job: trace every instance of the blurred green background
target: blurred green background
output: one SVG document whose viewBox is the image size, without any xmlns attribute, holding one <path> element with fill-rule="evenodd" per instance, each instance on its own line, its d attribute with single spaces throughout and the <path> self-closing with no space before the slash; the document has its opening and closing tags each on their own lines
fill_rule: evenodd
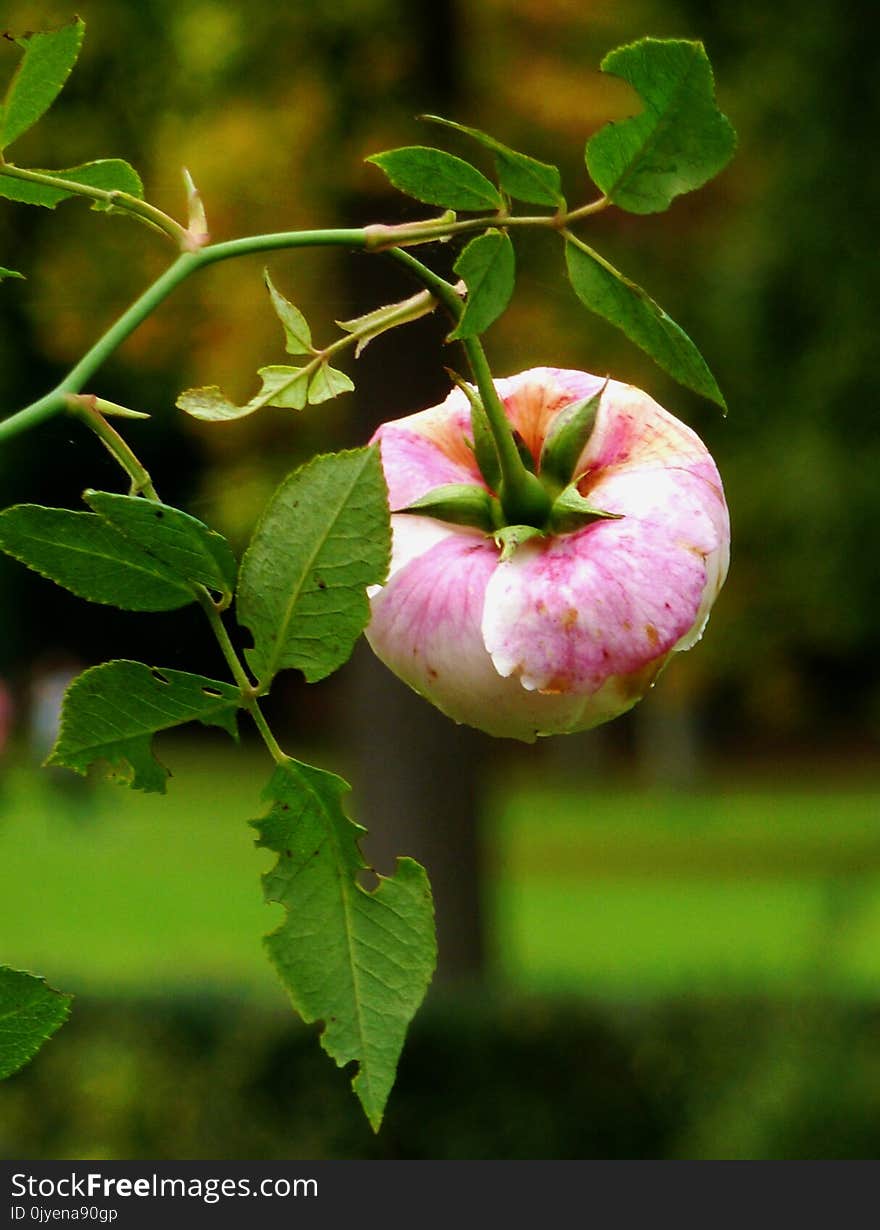
<svg viewBox="0 0 880 1230">
<path fill-rule="evenodd" d="M 15 150 L 22 165 L 69 166 L 96 156 L 126 156 L 141 170 L 150 200 L 180 215 L 184 164 L 201 187 L 213 236 L 425 216 L 362 161 L 372 151 L 433 139 L 414 115 L 436 109 L 561 166 L 572 202 L 588 198 L 582 143 L 622 102 L 596 69 L 606 50 L 644 34 L 703 38 L 741 148 L 721 178 L 657 216 L 600 215 L 589 238 L 693 335 L 728 397 L 729 419 L 673 384 L 623 338 L 576 304 L 547 236 L 524 238 L 516 300 L 486 341 L 498 375 L 545 363 L 611 373 L 645 388 L 704 435 L 724 475 L 734 530 L 732 571 L 701 645 L 674 663 L 645 704 L 607 729 L 523 749 L 449 729 L 361 654 L 317 690 L 286 679 L 274 712 L 290 746 L 354 780 L 353 812 L 369 824 L 380 869 L 395 851 L 423 856 L 438 892 L 442 976 L 412 1030 L 382 1136 L 372 1139 L 341 1076 L 291 1017 L 258 940 L 273 924 L 256 879 L 268 863 L 244 821 L 258 814 L 267 765 L 249 742 L 237 758 L 216 738 L 163 741 L 175 777 L 165 800 L 38 771 L 46 690 L 72 666 L 131 655 L 181 669 L 221 670 L 193 612 L 145 618 L 86 606 L 0 559 L 0 675 L 14 686 L 17 724 L 0 770 L 0 961 L 37 970 L 78 996 L 71 1021 L 30 1067 L 0 1086 L 0 1155 L 39 1157 L 871 1157 L 880 1151 L 880 767 L 880 683 L 874 642 L 880 559 L 869 530 L 880 511 L 874 329 L 868 310 L 874 261 L 876 84 L 861 55 L 878 30 L 863 6 L 621 0 L 617 3 L 355 0 L 279 8 L 208 0 L 80 1 L 88 27 L 84 54 L 56 108 Z M 242 543 L 277 479 L 314 450 L 363 443 L 377 421 L 436 402 L 445 393 L 440 322 L 424 321 L 369 347 L 353 372 L 359 394 L 297 417 L 278 410 L 216 429 L 183 420 L 172 406 L 180 388 L 212 382 L 246 398 L 258 366 L 281 357 L 256 257 L 213 269 L 187 284 L 122 348 L 91 391 L 154 414 L 127 432 L 164 493 Z M 43 393 L 170 258 L 160 238 L 73 201 L 52 213 L 0 202 L 0 261 L 28 275 L 1 288 L 0 405 L 6 414 Z M 23 499 L 75 506 L 84 485 L 119 487 L 111 461 L 73 426 L 53 422 L 0 452 L 0 506 Z M 272 278 L 304 310 L 322 341 L 340 320 L 412 289 L 378 258 L 317 252 L 272 256 Z M 61 4 L 10 4 L 3 20 L 15 33 L 68 19 Z M 0 46 L 0 71 L 12 72 L 16 55 Z"/>
</svg>

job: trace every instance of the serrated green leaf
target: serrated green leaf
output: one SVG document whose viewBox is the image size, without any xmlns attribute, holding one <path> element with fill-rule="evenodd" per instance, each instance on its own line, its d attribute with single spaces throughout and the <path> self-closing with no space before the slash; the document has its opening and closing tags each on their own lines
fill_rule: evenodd
<svg viewBox="0 0 880 1230">
<path fill-rule="evenodd" d="M 4 267 L 0 267 L 0 281 L 9 278 L 20 279 L 24 280 L 24 275 L 19 272 Z"/>
<path fill-rule="evenodd" d="M 264 270 L 264 279 L 269 292 L 273 308 L 283 327 L 285 335 L 287 352 L 294 355 L 309 354 L 313 352 L 311 332 L 308 324 L 302 313 L 277 290 L 271 280 L 268 270 Z"/>
<path fill-rule="evenodd" d="M 226 539 L 196 518 L 174 507 L 138 497 L 89 490 L 84 493 L 85 502 L 99 515 L 165 565 L 183 580 L 201 584 L 229 599 L 234 591 L 237 568 L 236 560 Z"/>
<path fill-rule="evenodd" d="M 569 277 L 576 294 L 589 309 L 616 326 L 681 384 L 703 395 L 726 410 L 725 400 L 705 361 L 689 337 L 644 290 L 628 279 L 597 253 L 570 235 L 566 243 L 566 258 Z"/>
<path fill-rule="evenodd" d="M 349 377 L 343 372 L 333 368 L 328 363 L 323 363 L 315 373 L 308 387 L 308 398 L 309 404 L 319 404 L 332 399 L 346 392 L 353 391 L 355 386 Z"/>
<path fill-rule="evenodd" d="M 563 408 L 553 419 L 543 444 L 539 464 L 539 472 L 545 481 L 549 479 L 561 489 L 575 478 L 575 467 L 593 432 L 602 397 L 608 382 L 606 380 L 600 391 L 591 397 L 578 400 Z"/>
<path fill-rule="evenodd" d="M 611 201 L 632 213 L 643 214 L 665 210 L 677 195 L 700 187 L 720 171 L 732 157 L 736 142 L 735 132 L 726 117 L 715 106 L 713 72 L 701 42 L 647 38 L 613 51 L 602 60 L 601 69 L 623 79 L 640 94 L 645 108 L 640 114 L 601 128 L 586 145 L 586 165 L 593 180 Z"/>
<path fill-rule="evenodd" d="M 160 611 L 176 609 L 195 600 L 193 590 L 171 569 L 94 513 L 77 512 L 34 505 L 16 505 L 0 512 L 0 549 L 43 576 L 87 600 L 137 611 Z"/>
<path fill-rule="evenodd" d="M 352 1085 L 374 1130 L 379 1129 L 408 1026 L 423 999 L 437 962 L 431 893 L 425 870 L 411 858 L 398 859 L 393 877 L 379 876 L 379 886 L 370 893 L 358 885 L 357 875 L 365 866 L 357 841 L 364 830 L 346 817 L 341 799 L 350 787 L 340 777 L 292 760 L 277 769 L 265 794 L 273 806 L 263 819 L 252 822 L 259 835 L 257 844 L 279 855 L 274 868 L 262 877 L 266 902 L 282 904 L 287 914 L 282 925 L 265 939 L 266 948 L 298 1014 L 308 1023 L 322 1021 L 321 1046 L 340 1067 L 354 1060 L 359 1066 Z"/>
<path fill-rule="evenodd" d="M 27 1064 L 64 1022 L 69 1014 L 72 996 L 58 992 L 48 986 L 44 979 L 25 972 L 0 965 L 0 1081 Z"/>
<path fill-rule="evenodd" d="M 400 148 L 371 156 L 366 160 L 381 168 L 395 187 L 422 202 L 456 210 L 503 209 L 503 201 L 496 187 L 472 165 L 444 151 L 422 146 Z"/>
<path fill-rule="evenodd" d="M 146 792 L 164 793 L 169 772 L 152 754 L 151 742 L 154 734 L 193 721 L 222 728 L 237 739 L 236 712 L 243 702 L 238 687 L 198 675 L 156 668 L 135 661 L 117 660 L 86 670 L 69 686 L 63 703 L 60 735 L 46 763 L 60 765 L 83 775 L 94 762 L 106 762 L 111 778 Z"/>
<path fill-rule="evenodd" d="M 510 300 L 515 285 L 515 256 L 512 243 L 507 233 L 493 228 L 471 240 L 455 262 L 454 269 L 464 281 L 469 291 L 463 313 L 456 327 L 449 335 L 449 340 L 466 339 L 482 333 L 504 312 Z"/>
<path fill-rule="evenodd" d="M 493 152 L 500 187 L 514 199 L 529 203 L 564 207 L 565 203 L 561 188 L 561 176 L 558 168 L 516 151 L 482 131 L 435 115 L 425 115 L 420 118 L 465 134 Z"/>
<path fill-rule="evenodd" d="M 453 524 L 478 528 L 491 533 L 497 526 L 501 508 L 486 489 L 474 484 L 443 484 L 433 489 L 406 507 L 393 510 L 397 514 L 406 514 L 428 516 Z M 492 505 L 497 506 L 497 515 Z"/>
<path fill-rule="evenodd" d="M 245 654 L 260 683 L 267 684 L 280 669 L 298 668 L 310 683 L 329 675 L 347 660 L 370 615 L 365 587 L 384 581 L 390 559 L 390 524 L 385 484 L 377 446 L 317 457 L 285 478 L 267 505 L 240 567 L 237 607 L 239 621 L 253 633 L 254 647 Z"/>
<path fill-rule="evenodd" d="M 101 159 L 68 169 L 56 170 L 40 170 L 39 173 L 110 192 L 122 192 L 143 199 L 143 187 L 140 177 L 131 165 L 121 159 Z M 15 201 L 54 209 L 61 202 L 73 197 L 77 194 L 71 190 L 28 181 L 4 173 L 0 165 L 0 197 Z M 101 211 L 112 209 L 112 202 L 93 201 L 92 208 Z"/>
<path fill-rule="evenodd" d="M 0 112 L 0 149 L 6 148 L 33 125 L 48 109 L 61 90 L 79 55 L 85 29 L 84 22 L 77 16 L 72 22 L 58 29 L 30 34 L 16 40 L 24 49 L 24 55 L 7 89 Z"/>
</svg>

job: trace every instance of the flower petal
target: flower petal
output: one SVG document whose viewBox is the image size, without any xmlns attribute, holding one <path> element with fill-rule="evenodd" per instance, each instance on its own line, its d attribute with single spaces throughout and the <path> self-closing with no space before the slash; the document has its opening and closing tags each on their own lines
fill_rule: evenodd
<svg viewBox="0 0 880 1230">
<path fill-rule="evenodd" d="M 496 380 L 495 385 L 504 405 L 507 416 L 522 437 L 537 464 L 550 423 L 560 410 L 575 401 L 594 396 L 601 388 L 604 382 L 601 378 L 579 371 L 543 367 L 531 369 L 512 377 Z"/>
<path fill-rule="evenodd" d="M 392 510 L 406 507 L 436 487 L 453 483 L 475 484 L 485 487 L 473 451 L 466 441 L 472 441 L 469 404 L 464 394 L 456 389 L 440 405 L 382 425 L 374 435 L 371 442 L 378 442 Z"/>
</svg>

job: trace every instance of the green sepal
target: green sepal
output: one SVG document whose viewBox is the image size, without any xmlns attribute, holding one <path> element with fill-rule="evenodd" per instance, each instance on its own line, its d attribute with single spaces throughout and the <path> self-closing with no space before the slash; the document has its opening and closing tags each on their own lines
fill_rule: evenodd
<svg viewBox="0 0 880 1230">
<path fill-rule="evenodd" d="M 0 966 L 0 1081 L 27 1064 L 68 1017 L 73 996 L 55 991 L 41 977 L 5 966 Z"/>
<path fill-rule="evenodd" d="M 600 391 L 590 397 L 574 402 L 559 412 L 554 419 L 545 439 L 539 461 L 539 470 L 542 480 L 549 481 L 558 486 L 560 490 L 572 481 L 578 461 L 594 429 L 601 399 L 608 383 L 607 378 Z"/>
<path fill-rule="evenodd" d="M 426 121 L 438 124 L 469 136 L 493 152 L 500 187 L 514 199 L 533 204 L 540 204 L 565 208 L 565 201 L 562 194 L 560 170 L 555 166 L 542 162 L 511 148 L 480 130 L 434 115 L 427 114 L 419 117 Z"/>
<path fill-rule="evenodd" d="M 477 528 L 489 533 L 499 527 L 501 515 L 500 503 L 485 488 L 468 484 L 446 484 L 435 488 L 406 507 L 393 510 L 394 514 L 407 514 L 429 516 L 452 524 Z"/>
<path fill-rule="evenodd" d="M 524 543 L 539 538 L 545 538 L 545 531 L 530 525 L 509 525 L 497 530 L 494 535 L 495 544 L 501 548 L 500 563 L 507 562 Z"/>
<path fill-rule="evenodd" d="M 451 369 L 447 368 L 447 372 L 453 382 L 465 395 L 470 403 L 473 440 L 473 449 L 479 470 L 488 487 L 496 493 L 499 489 L 501 478 L 501 470 L 496 446 L 487 414 L 477 390 Z"/>
<path fill-rule="evenodd" d="M 595 507 L 578 492 L 576 483 L 572 483 L 564 489 L 554 501 L 550 515 L 550 528 L 553 532 L 566 533 L 575 531 L 598 520 L 621 519 L 622 515 L 608 512 Z"/>
</svg>

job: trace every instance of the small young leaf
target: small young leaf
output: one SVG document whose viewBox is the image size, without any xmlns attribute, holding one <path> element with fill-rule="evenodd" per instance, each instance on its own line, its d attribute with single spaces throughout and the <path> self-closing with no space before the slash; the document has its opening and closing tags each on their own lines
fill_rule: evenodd
<svg viewBox="0 0 880 1230">
<path fill-rule="evenodd" d="M 41 978 L 26 972 L 0 965 L 0 1081 L 27 1064 L 68 1017 L 73 996 L 55 991 Z"/>
<path fill-rule="evenodd" d="M 143 187 L 140 177 L 131 165 L 121 159 L 101 159 L 68 169 L 58 170 L 43 170 L 38 173 L 111 192 L 124 192 L 139 199 L 143 199 Z M 41 206 L 53 209 L 60 203 L 77 195 L 71 190 L 28 181 L 4 173 L 0 165 L 0 196 L 17 202 Z M 113 209 L 112 202 L 94 201 L 91 208 L 101 211 Z"/>
<path fill-rule="evenodd" d="M 561 189 L 561 178 L 559 169 L 512 149 L 484 132 L 435 115 L 423 115 L 422 119 L 445 126 L 469 136 L 493 152 L 500 187 L 514 199 L 528 203 L 564 207 L 565 202 Z"/>
<path fill-rule="evenodd" d="M 225 538 L 194 517 L 174 507 L 137 497 L 88 490 L 84 494 L 85 502 L 106 521 L 162 562 L 184 581 L 200 583 L 230 599 L 234 590 L 237 567 L 235 558 Z"/>
<path fill-rule="evenodd" d="M 333 368 L 328 363 L 322 363 L 314 375 L 309 385 L 308 392 L 308 404 L 319 404 L 336 397 L 345 392 L 353 391 L 355 386 L 349 377 L 343 372 Z"/>
<path fill-rule="evenodd" d="M 395 187 L 420 201 L 450 209 L 478 211 L 503 208 L 503 201 L 496 187 L 472 165 L 444 151 L 420 146 L 401 148 L 371 156 L 366 160 L 381 168 Z"/>
<path fill-rule="evenodd" d="M 285 350 L 290 354 L 297 355 L 313 353 L 311 332 L 309 326 L 302 313 L 277 290 L 271 280 L 268 270 L 264 270 L 264 279 L 271 298 L 272 305 L 284 329 L 286 340 Z"/>
<path fill-rule="evenodd" d="M 569 277 L 576 294 L 589 309 L 619 328 L 681 384 L 712 400 L 726 411 L 726 404 L 715 380 L 698 350 L 688 336 L 645 291 L 625 277 L 598 254 L 570 235 L 566 243 L 566 257 Z"/>
<path fill-rule="evenodd" d="M 268 683 L 280 669 L 299 668 L 310 683 L 329 675 L 347 660 L 370 615 L 365 587 L 384 581 L 390 557 L 390 527 L 386 488 L 376 446 L 316 458 L 287 477 L 269 501 L 239 568 L 238 620 L 252 632 L 255 646 L 247 652 L 249 664 L 262 684 Z"/>
<path fill-rule="evenodd" d="M 602 396 L 608 384 L 607 379 L 601 390 L 591 397 L 582 399 L 567 406 L 555 416 L 545 438 L 540 457 L 539 470 L 543 479 L 549 479 L 563 488 L 576 477 L 577 463 L 593 432 Z"/>
<path fill-rule="evenodd" d="M 218 386 L 207 386 L 182 392 L 176 400 L 177 407 L 200 421 L 219 422 L 241 419 L 266 406 L 283 408 L 302 409 L 306 404 L 309 379 L 315 368 L 312 364 L 302 367 L 293 367 L 281 365 L 269 365 L 258 370 L 262 383 L 261 391 L 243 406 L 236 405 L 228 399 Z"/>
<path fill-rule="evenodd" d="M 16 40 L 24 49 L 24 55 L 7 89 L 0 111 L 0 150 L 4 150 L 33 125 L 48 109 L 61 90 L 78 57 L 85 30 L 84 22 L 77 16 L 72 22 L 58 29 L 26 35 Z"/>
<path fill-rule="evenodd" d="M 515 257 L 512 243 L 507 233 L 496 229 L 489 229 L 469 243 L 455 262 L 454 270 L 466 283 L 468 294 L 463 313 L 456 327 L 449 335 L 449 340 L 466 339 L 482 333 L 505 311 L 513 292 L 515 280 Z"/>
<path fill-rule="evenodd" d="M 406 1031 L 427 990 L 437 960 L 430 886 L 424 869 L 410 858 L 398 858 L 393 877 L 379 876 L 379 886 L 371 893 L 360 886 L 356 875 L 366 866 L 357 843 L 364 830 L 345 815 L 341 799 L 350 787 L 339 777 L 290 759 L 275 771 L 265 794 L 272 807 L 263 819 L 251 822 L 260 834 L 256 844 L 279 854 L 274 868 L 262 877 L 265 900 L 285 907 L 285 920 L 263 942 L 296 1010 L 306 1023 L 323 1021 L 320 1044 L 339 1067 L 356 1060 L 359 1067 L 352 1084 L 373 1129 L 378 1130 L 393 1082 Z"/>
<path fill-rule="evenodd" d="M 187 231 L 192 241 L 196 244 L 202 245 L 210 239 L 209 231 L 204 204 L 201 194 L 187 168 L 183 168 L 183 176 L 187 199 L 188 219 Z"/>
<path fill-rule="evenodd" d="M 392 510 L 396 514 L 407 514 L 428 516 L 457 525 L 475 527 L 491 533 L 499 523 L 493 509 L 493 498 L 486 489 L 475 485 L 454 483 L 442 485 L 433 489 L 406 507 Z"/>
<path fill-rule="evenodd" d="M 137 611 L 160 611 L 176 609 L 194 601 L 193 589 L 164 563 L 95 514 L 33 505 L 16 505 L 0 512 L 0 549 L 38 573 L 87 600 Z"/>
<path fill-rule="evenodd" d="M 438 301 L 427 291 L 420 291 L 406 300 L 383 306 L 357 318 L 346 321 L 336 321 L 337 325 L 345 332 L 359 335 L 354 356 L 357 358 L 369 342 L 384 332 L 399 325 L 414 321 L 434 311 Z"/>
<path fill-rule="evenodd" d="M 646 108 L 636 116 L 604 126 L 587 142 L 586 165 L 593 180 L 609 199 L 622 208 L 639 215 L 666 210 L 676 195 L 698 188 L 724 168 L 734 152 L 737 137 L 728 119 L 716 108 L 712 70 L 701 42 L 647 38 L 610 52 L 600 64 L 603 71 L 620 77 L 637 90 Z"/>
<path fill-rule="evenodd" d="M 499 563 L 506 563 L 523 544 L 536 538 L 541 538 L 545 537 L 544 531 L 536 527 L 528 525 L 509 525 L 497 530 L 494 536 L 495 542 L 501 549 Z"/>
<path fill-rule="evenodd" d="M 9 278 L 20 279 L 24 280 L 24 275 L 17 271 L 14 271 L 4 267 L 0 267 L 0 281 Z"/>
<path fill-rule="evenodd" d="M 47 762 L 84 774 L 97 761 L 107 762 L 111 778 L 146 792 L 164 793 L 169 772 L 152 754 L 151 744 L 154 734 L 193 721 L 221 728 L 237 739 L 236 713 L 242 702 L 238 688 L 224 682 L 173 670 L 152 668 L 135 661 L 117 660 L 86 670 L 69 687 L 63 703 L 60 735 Z"/>
</svg>

